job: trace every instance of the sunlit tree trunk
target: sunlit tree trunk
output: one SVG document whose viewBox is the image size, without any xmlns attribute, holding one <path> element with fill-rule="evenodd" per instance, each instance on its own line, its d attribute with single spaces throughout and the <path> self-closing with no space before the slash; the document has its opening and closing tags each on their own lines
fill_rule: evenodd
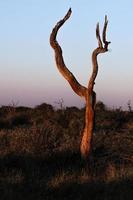
<svg viewBox="0 0 133 200">
<path fill-rule="evenodd" d="M 81 153 L 82 157 L 86 159 L 91 153 L 92 149 L 93 142 L 93 138 L 94 122 L 95 110 L 93 109 L 95 109 L 92 102 L 95 101 L 95 93 L 93 92 L 94 94 L 93 95 L 89 94 L 87 95 L 86 102 L 85 120 L 85 125 L 82 135 L 81 143 L 80 148 Z M 93 98 L 91 97 L 94 96 Z"/>
<path fill-rule="evenodd" d="M 95 114 L 96 94 L 93 89 L 94 87 L 95 81 L 98 71 L 98 65 L 97 58 L 98 54 L 104 53 L 108 51 L 108 46 L 110 42 L 106 41 L 106 31 L 107 25 L 108 23 L 106 15 L 105 17 L 105 21 L 102 36 L 102 40 L 101 40 L 99 28 L 99 24 L 97 24 L 96 29 L 96 35 L 98 42 L 98 47 L 93 51 L 92 56 L 92 63 L 93 67 L 91 76 L 88 83 L 88 87 L 82 86 L 77 80 L 73 74 L 69 71 L 64 62 L 63 56 L 62 54 L 62 50 L 56 39 L 57 33 L 60 28 L 66 21 L 70 17 L 72 12 L 70 8 L 64 18 L 57 23 L 53 29 L 51 34 L 50 37 L 50 42 L 51 46 L 54 50 L 55 54 L 55 58 L 56 64 L 58 69 L 62 75 L 69 83 L 74 92 L 81 97 L 85 97 L 84 98 L 86 102 L 85 123 L 84 129 L 82 135 L 81 143 L 80 147 L 81 155 L 83 158 L 87 159 L 91 153 L 92 149 L 93 140 L 94 120 Z"/>
</svg>

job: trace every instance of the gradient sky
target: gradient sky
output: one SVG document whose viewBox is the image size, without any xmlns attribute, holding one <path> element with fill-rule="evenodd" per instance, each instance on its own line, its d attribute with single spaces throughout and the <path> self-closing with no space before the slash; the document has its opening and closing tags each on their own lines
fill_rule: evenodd
<svg viewBox="0 0 133 200">
<path fill-rule="evenodd" d="M 97 93 L 97 98 L 102 101 L 107 105 L 117 107 L 122 106 L 124 109 L 130 99 L 133 106 L 133 18 L 133 0 L 99 0 L 95 0 L 91 1 L 87 0 L 47 0 L 0 0 L 0 66 L 1 70 L 0 87 L 1 94 L 0 105 L 9 105 L 12 101 L 15 103 L 19 102 L 20 105 L 34 106 L 43 102 L 49 103 L 55 105 L 62 97 L 66 106 L 81 106 L 85 104 L 84 100 L 77 96 L 72 90 L 66 81 L 59 73 L 56 67 L 54 57 L 54 53 L 49 44 L 49 37 L 52 29 L 56 22 L 62 18 L 66 13 L 70 6 L 73 12 L 71 17 L 62 28 L 58 35 L 58 40 L 62 47 L 66 64 L 76 77 L 81 84 L 87 85 L 91 70 L 91 53 L 97 46 L 97 42 L 95 36 L 95 28 L 98 20 L 102 28 L 105 14 L 108 16 L 109 22 L 107 38 L 111 43 L 109 52 L 99 56 L 99 72 L 96 81 L 95 90 Z"/>
</svg>

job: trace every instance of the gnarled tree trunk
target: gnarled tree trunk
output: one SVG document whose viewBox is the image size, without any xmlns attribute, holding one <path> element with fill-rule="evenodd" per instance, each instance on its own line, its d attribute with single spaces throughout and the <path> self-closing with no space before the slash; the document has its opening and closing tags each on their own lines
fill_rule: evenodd
<svg viewBox="0 0 133 200">
<path fill-rule="evenodd" d="M 81 154 L 83 158 L 87 159 L 91 153 L 92 147 L 93 134 L 94 126 L 95 106 L 96 102 L 96 94 L 93 89 L 94 87 L 95 81 L 98 71 L 98 65 L 97 58 L 98 54 L 103 53 L 108 51 L 108 46 L 110 42 L 106 41 L 106 31 L 107 25 L 108 23 L 106 15 L 105 17 L 105 21 L 102 36 L 102 40 L 101 40 L 99 28 L 99 24 L 97 24 L 96 31 L 96 35 L 98 42 L 98 47 L 93 51 L 92 56 L 92 61 L 93 67 L 92 74 L 89 80 L 88 87 L 85 87 L 80 84 L 76 79 L 73 74 L 69 71 L 64 62 L 63 56 L 62 54 L 62 50 L 56 39 L 57 33 L 60 28 L 66 21 L 70 16 L 72 12 L 70 8 L 64 18 L 57 23 L 53 29 L 51 34 L 50 37 L 50 42 L 51 46 L 54 50 L 55 54 L 55 58 L 56 64 L 58 69 L 62 75 L 69 83 L 72 88 L 76 94 L 84 98 L 86 102 L 85 122 L 85 126 L 83 131 L 81 143 L 80 148 Z"/>
</svg>

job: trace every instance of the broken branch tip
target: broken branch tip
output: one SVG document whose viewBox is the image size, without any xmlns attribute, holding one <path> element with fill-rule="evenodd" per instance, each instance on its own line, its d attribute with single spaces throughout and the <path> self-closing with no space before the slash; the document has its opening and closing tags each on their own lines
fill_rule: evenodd
<svg viewBox="0 0 133 200">
<path fill-rule="evenodd" d="M 72 12 L 71 6 L 68 11 L 71 12 Z"/>
<path fill-rule="evenodd" d="M 106 14 L 105 16 L 105 21 L 106 25 L 108 23 L 108 19 Z"/>
</svg>

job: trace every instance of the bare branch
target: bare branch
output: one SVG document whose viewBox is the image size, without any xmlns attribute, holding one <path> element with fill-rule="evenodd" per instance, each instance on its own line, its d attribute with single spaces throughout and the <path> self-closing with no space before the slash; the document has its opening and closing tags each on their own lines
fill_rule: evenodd
<svg viewBox="0 0 133 200">
<path fill-rule="evenodd" d="M 97 23 L 96 30 L 96 36 L 98 41 L 98 45 L 101 49 L 103 47 L 102 44 L 101 38 L 100 35 L 99 23 Z"/>
<path fill-rule="evenodd" d="M 103 31 L 102 37 L 104 45 L 104 47 L 106 50 L 107 52 L 108 50 L 108 45 L 112 42 L 108 42 L 106 39 L 106 32 L 108 23 L 107 16 L 108 15 L 105 15 L 105 19 Z"/>
<path fill-rule="evenodd" d="M 62 25 L 67 21 L 65 20 L 68 20 L 71 14 L 72 13 L 71 8 L 70 8 L 64 18 L 57 23 L 53 29 L 51 34 L 50 37 L 50 43 L 52 48 L 54 49 L 55 55 L 56 64 L 58 69 L 65 79 L 67 80 L 74 91 L 74 92 L 80 96 L 81 96 L 85 97 L 86 95 L 87 88 L 79 84 L 79 83 L 74 76 L 68 69 L 65 64 L 64 61 L 62 53 L 62 50 L 56 39 L 56 38 L 58 31 Z"/>
<path fill-rule="evenodd" d="M 108 23 L 107 16 L 108 15 L 105 15 L 105 19 L 103 31 L 103 42 L 106 43 L 106 32 Z"/>
<path fill-rule="evenodd" d="M 56 39 L 56 36 L 58 31 L 63 24 L 68 20 L 71 15 L 72 11 L 71 8 L 70 8 L 64 18 L 57 23 L 53 29 L 53 30 L 50 36 L 50 43 L 53 48 L 54 48 L 55 43 Z"/>
<path fill-rule="evenodd" d="M 104 53 L 108 51 L 108 45 L 111 43 L 107 41 L 106 38 L 107 25 L 108 23 L 107 16 L 105 16 L 105 20 L 104 24 L 102 37 L 103 43 L 102 45 L 102 43 L 100 35 L 99 24 L 99 23 L 97 24 L 96 29 L 96 35 L 98 42 L 98 47 L 93 51 L 92 55 L 92 59 L 93 69 L 92 74 L 90 78 L 88 86 L 88 89 L 91 93 L 93 90 L 93 86 L 94 88 L 95 81 L 98 71 L 98 65 L 97 56 L 102 53 Z M 103 45 L 104 43 L 104 47 Z"/>
</svg>

